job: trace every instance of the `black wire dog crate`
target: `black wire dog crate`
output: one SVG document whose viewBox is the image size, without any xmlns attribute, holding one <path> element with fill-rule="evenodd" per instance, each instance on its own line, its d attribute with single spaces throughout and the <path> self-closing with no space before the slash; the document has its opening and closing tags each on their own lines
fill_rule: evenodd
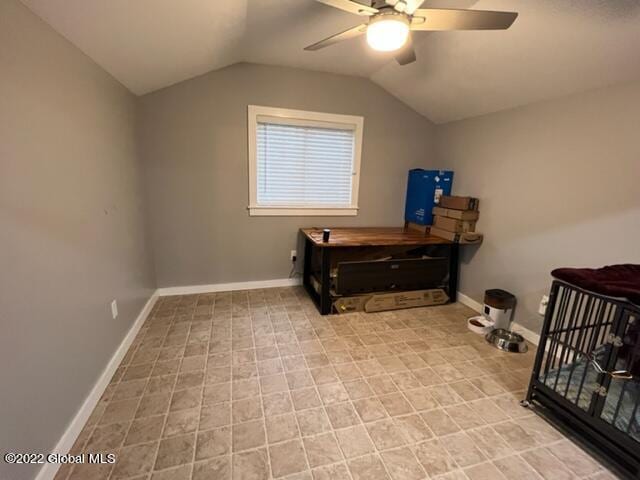
<svg viewBox="0 0 640 480">
<path fill-rule="evenodd" d="M 628 302 L 590 292 L 559 280 L 554 280 L 551 291 L 527 397 L 528 402 L 540 405 L 553 420 L 561 422 L 636 478 L 640 477 L 640 309 Z"/>
</svg>

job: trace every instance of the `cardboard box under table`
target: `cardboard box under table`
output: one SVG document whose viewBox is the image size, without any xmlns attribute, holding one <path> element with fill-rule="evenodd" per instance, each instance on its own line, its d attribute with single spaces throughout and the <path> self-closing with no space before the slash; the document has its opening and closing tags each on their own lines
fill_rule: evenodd
<svg viewBox="0 0 640 480">
<path fill-rule="evenodd" d="M 404 292 L 442 289 L 452 303 L 456 301 L 459 245 L 440 237 L 394 227 L 375 228 L 332 228 L 328 243 L 322 240 L 322 228 L 301 229 L 305 244 L 303 284 L 322 315 L 332 313 L 334 302 L 341 298 L 357 295 Z"/>
<path fill-rule="evenodd" d="M 443 289 L 432 289 L 430 290 L 418 290 L 414 291 L 373 294 L 366 294 L 348 297 L 343 297 L 337 298 L 334 302 L 334 307 L 337 313 L 349 313 L 361 311 L 369 313 L 401 309 L 446 304 L 449 300 L 449 298 Z"/>
</svg>

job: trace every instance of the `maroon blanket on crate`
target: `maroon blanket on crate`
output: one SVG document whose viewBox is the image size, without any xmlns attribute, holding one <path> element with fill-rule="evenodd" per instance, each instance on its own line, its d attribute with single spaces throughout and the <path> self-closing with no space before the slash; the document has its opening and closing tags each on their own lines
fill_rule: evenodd
<svg viewBox="0 0 640 480">
<path fill-rule="evenodd" d="M 621 264 L 608 266 L 596 269 L 586 268 L 562 268 L 553 270 L 551 273 L 553 277 L 586 290 L 596 293 L 612 297 L 625 298 L 635 305 L 640 305 L 640 265 L 630 264 Z"/>
<path fill-rule="evenodd" d="M 561 268 L 552 271 L 552 277 L 586 290 L 611 297 L 623 298 L 640 307 L 640 265 L 628 264 L 622 264 L 603 267 L 598 269 L 582 268 Z M 616 368 L 622 368 L 628 370 L 635 377 L 640 377 L 640 320 L 628 325 L 618 356 L 620 363 L 616 363 Z"/>
</svg>

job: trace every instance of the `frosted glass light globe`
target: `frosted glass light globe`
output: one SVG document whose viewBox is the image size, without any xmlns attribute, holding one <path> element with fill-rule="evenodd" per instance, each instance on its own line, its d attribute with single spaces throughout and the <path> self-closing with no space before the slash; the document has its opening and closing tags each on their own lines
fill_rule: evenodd
<svg viewBox="0 0 640 480">
<path fill-rule="evenodd" d="M 368 25 L 366 35 L 367 41 L 370 47 L 378 51 L 388 52 L 400 49 L 406 43 L 409 33 L 409 23 L 406 17 L 397 15 L 389 15 L 373 21 Z"/>
</svg>

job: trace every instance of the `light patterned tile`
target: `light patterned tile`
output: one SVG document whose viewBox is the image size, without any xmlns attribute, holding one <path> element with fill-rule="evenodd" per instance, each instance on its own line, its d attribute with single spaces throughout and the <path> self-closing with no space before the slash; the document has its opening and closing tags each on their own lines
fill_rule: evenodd
<svg viewBox="0 0 640 480">
<path fill-rule="evenodd" d="M 130 477 L 147 473 L 151 471 L 158 446 L 157 442 L 122 448 L 118 453 L 117 462 L 112 471 L 112 478 L 117 479 Z M 93 474 L 91 477 L 88 476 L 84 478 L 93 478 Z M 78 466 L 73 470 L 75 471 Z"/>
<path fill-rule="evenodd" d="M 453 305 L 378 313 L 321 317 L 301 287 L 283 288 L 165 297 L 157 302 L 71 451 L 119 451 L 116 467 L 78 465 L 60 469 L 57 480 L 92 479 L 113 479 L 178 480 L 233 480 L 282 478 L 288 480 L 340 480 L 437 478 L 443 480 L 518 478 L 522 480 L 583 477 L 592 480 L 609 478 L 598 462 L 564 438 L 557 430 L 519 405 L 528 381 L 535 350 L 526 355 L 508 355 L 497 351 L 466 330 L 465 320 L 472 313 L 465 307 Z"/>
<path fill-rule="evenodd" d="M 318 407 L 322 405 L 320 398 L 317 393 L 315 388 L 305 388 L 303 389 L 291 391 L 292 400 L 295 410 L 301 410 Z"/>
<path fill-rule="evenodd" d="M 266 449 L 262 448 L 261 449 L 240 453 L 234 453 L 232 458 L 233 470 L 233 480 L 243 480 L 247 479 L 258 480 L 266 480 L 270 479 L 268 454 Z M 206 480 L 217 478 L 216 476 L 208 476 Z"/>
<path fill-rule="evenodd" d="M 492 459 L 504 457 L 514 454 L 515 452 L 511 446 L 504 441 L 504 440 L 492 427 L 487 426 L 485 427 L 479 428 L 467 431 L 467 435 L 473 440 L 476 446 L 487 458 Z"/>
<path fill-rule="evenodd" d="M 546 449 L 552 454 L 574 473 L 579 476 L 583 477 L 594 474 L 601 470 L 600 465 L 586 453 L 568 440 L 564 440 L 551 446 Z"/>
<path fill-rule="evenodd" d="M 349 400 L 350 398 L 347 392 L 344 387 L 341 383 L 332 383 L 328 384 L 323 384 L 318 386 L 317 389 L 323 404 L 327 405 L 344 402 Z"/>
<path fill-rule="evenodd" d="M 434 439 L 416 445 L 413 449 L 417 459 L 430 477 L 435 477 L 452 471 L 456 469 L 457 465 L 442 444 L 440 440 Z"/>
<path fill-rule="evenodd" d="M 444 410 L 455 422 L 461 428 L 466 430 L 467 429 L 480 427 L 486 425 L 486 423 L 482 417 L 477 415 L 466 403 L 443 408 Z"/>
<path fill-rule="evenodd" d="M 159 440 L 163 429 L 165 419 L 164 415 L 147 417 L 134 420 L 130 427 L 124 442 L 125 446 L 154 441 Z"/>
<path fill-rule="evenodd" d="M 345 464 L 341 463 L 320 467 L 313 469 L 312 473 L 313 477 L 313 480 L 351 480 L 351 477 Z"/>
<path fill-rule="evenodd" d="M 440 440 L 442 444 L 449 454 L 460 467 L 467 467 L 487 460 L 486 456 L 479 450 L 472 438 L 462 432 L 443 437 Z"/>
<path fill-rule="evenodd" d="M 328 417 L 323 408 L 314 408 L 296 412 L 296 416 L 302 436 L 306 436 L 313 435 L 325 432 L 330 431 L 332 427 Z M 335 422 L 340 422 L 337 411 Z"/>
<path fill-rule="evenodd" d="M 520 480 L 539 480 L 540 478 L 535 472 L 530 465 L 525 462 L 520 456 L 515 455 L 494 460 L 493 462 L 496 466 L 503 474 L 507 479 L 516 478 Z"/>
<path fill-rule="evenodd" d="M 425 478 L 426 474 L 422 467 L 417 460 L 412 450 L 406 447 L 395 450 L 390 450 L 380 453 L 381 457 L 392 479 L 397 480 L 420 480 Z"/>
<path fill-rule="evenodd" d="M 163 439 L 160 443 L 155 463 L 155 469 L 160 470 L 188 463 L 193 460 L 196 438 L 195 434 L 189 434 Z"/>
<path fill-rule="evenodd" d="M 408 442 L 398 425 L 392 419 L 389 419 L 367 424 L 366 428 L 377 449 L 382 450 L 394 448 L 405 445 Z"/>
<path fill-rule="evenodd" d="M 196 442 L 195 459 L 198 460 L 202 460 L 231 453 L 231 430 L 228 426 L 223 428 L 204 431 L 200 431 L 197 436 Z"/>
<path fill-rule="evenodd" d="M 370 398 L 357 400 L 352 403 L 363 422 L 371 422 L 383 419 L 388 416 L 387 415 L 385 408 L 377 397 L 372 397 Z"/>
<path fill-rule="evenodd" d="M 433 437 L 434 435 L 424 422 L 420 415 L 416 414 L 412 414 L 407 416 L 395 417 L 394 420 L 395 424 L 398 426 L 407 443 L 416 443 L 424 441 Z"/>
<path fill-rule="evenodd" d="M 270 417 L 266 418 L 266 432 L 269 443 L 275 443 L 296 438 L 300 435 L 297 419 L 293 413 L 283 415 Z"/>
<path fill-rule="evenodd" d="M 263 416 L 262 405 L 259 397 L 254 397 L 232 402 L 232 423 L 241 423 L 260 418 Z"/>
<path fill-rule="evenodd" d="M 347 459 L 375 452 L 374 446 L 369 437 L 367 432 L 363 426 L 355 426 L 338 430 L 335 432 L 337 440 L 341 448 L 344 455 Z"/>
<path fill-rule="evenodd" d="M 260 421 L 252 421 L 241 424 L 232 425 L 232 441 L 233 451 L 236 452 L 253 448 L 259 447 L 265 444 L 266 436 L 263 421 L 259 420 Z"/>
<path fill-rule="evenodd" d="M 346 403 L 331 405 L 324 408 L 334 429 L 342 428 L 355 425 L 360 423 L 359 417 L 350 402 L 344 402 Z"/>
<path fill-rule="evenodd" d="M 435 435 L 440 436 L 448 435 L 452 433 L 458 432 L 460 428 L 443 409 L 436 409 L 422 412 L 421 415 L 426 424 Z"/>
<path fill-rule="evenodd" d="M 539 449 L 530 450 L 521 454 L 521 457 L 540 475 L 546 480 L 574 480 L 580 478 L 570 471 L 565 464 L 554 456 L 545 448 L 537 448 Z"/>
<path fill-rule="evenodd" d="M 397 416 L 407 414 L 413 412 L 413 408 L 401 393 L 396 393 L 378 397 L 380 401 L 390 416 Z"/>
<path fill-rule="evenodd" d="M 307 469 L 307 463 L 301 440 L 293 440 L 268 447 L 272 473 L 275 478 L 279 478 L 301 472 Z"/>
<path fill-rule="evenodd" d="M 325 433 L 311 437 L 305 437 L 303 440 L 304 447 L 310 467 L 313 468 L 328 464 L 335 463 L 343 460 L 343 458 L 333 433 Z"/>
<path fill-rule="evenodd" d="M 348 467 L 354 480 L 389 480 L 389 477 L 381 460 L 378 455 L 369 455 L 354 459 L 348 462 Z"/>
</svg>

